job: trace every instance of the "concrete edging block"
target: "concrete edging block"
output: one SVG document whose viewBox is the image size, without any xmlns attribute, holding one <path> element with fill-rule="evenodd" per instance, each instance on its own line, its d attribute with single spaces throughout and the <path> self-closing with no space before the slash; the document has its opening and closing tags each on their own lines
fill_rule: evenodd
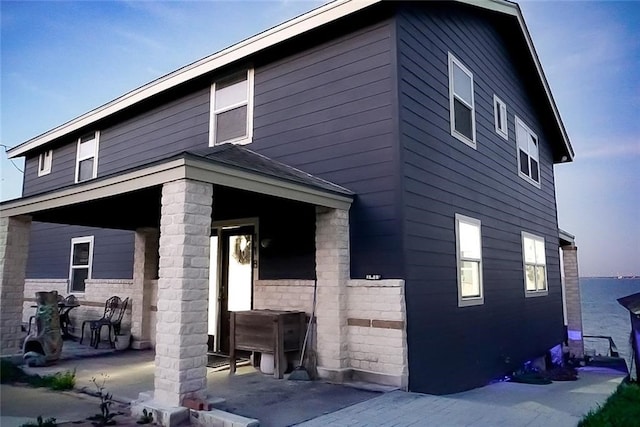
<svg viewBox="0 0 640 427">
<path fill-rule="evenodd" d="M 192 425 L 211 427 L 259 427 L 259 420 L 245 417 L 235 414 L 215 409 L 209 411 L 196 411 L 192 410 L 190 420 Z"/>
</svg>

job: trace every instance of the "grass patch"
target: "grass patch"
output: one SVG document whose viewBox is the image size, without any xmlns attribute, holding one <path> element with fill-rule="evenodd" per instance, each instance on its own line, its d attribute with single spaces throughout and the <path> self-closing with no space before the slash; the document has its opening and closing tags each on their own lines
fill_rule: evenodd
<svg viewBox="0 0 640 427">
<path fill-rule="evenodd" d="M 0 359 L 0 382 L 9 384 L 18 383 L 25 383 L 34 387 L 45 387 L 50 389 L 59 391 L 64 390 L 71 390 L 75 385 L 75 371 L 67 371 L 45 376 L 27 374 L 18 366 L 10 361 L 5 359 Z"/>
<path fill-rule="evenodd" d="M 640 425 L 640 383 L 636 382 L 623 382 L 607 400 L 604 405 L 600 406 L 596 410 L 592 410 L 579 422 L 578 427 L 617 427 L 636 426 Z"/>
</svg>

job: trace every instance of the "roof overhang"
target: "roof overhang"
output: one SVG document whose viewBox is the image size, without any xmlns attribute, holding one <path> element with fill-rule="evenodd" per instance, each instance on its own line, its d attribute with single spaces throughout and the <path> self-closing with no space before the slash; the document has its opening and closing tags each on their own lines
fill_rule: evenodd
<svg viewBox="0 0 640 427">
<path fill-rule="evenodd" d="M 570 234 L 562 229 L 558 229 L 559 233 L 559 237 L 560 245 L 563 246 L 570 245 L 574 246 L 575 244 L 575 236 Z"/>
<path fill-rule="evenodd" d="M 13 158 L 24 155 L 28 152 L 75 131 L 82 129 L 125 109 L 172 88 L 275 45 L 379 3 L 384 0 L 336 0 L 256 35 L 157 79 L 89 112 L 29 140 L 7 151 L 8 157 Z M 547 81 L 519 6 L 515 3 L 503 0 L 456 0 L 458 2 L 512 16 L 517 20 L 520 27 L 563 140 L 562 142 L 567 154 L 567 160 L 574 159 L 574 153 Z"/>
<path fill-rule="evenodd" d="M 183 156 L 142 168 L 92 181 L 55 191 L 8 201 L 0 204 L 0 217 L 9 217 L 34 213 L 114 196 L 142 189 L 161 185 L 167 182 L 182 179 L 190 179 L 307 203 L 315 205 L 348 210 L 353 200 L 353 197 L 324 190 L 220 164 L 211 161 Z"/>
</svg>

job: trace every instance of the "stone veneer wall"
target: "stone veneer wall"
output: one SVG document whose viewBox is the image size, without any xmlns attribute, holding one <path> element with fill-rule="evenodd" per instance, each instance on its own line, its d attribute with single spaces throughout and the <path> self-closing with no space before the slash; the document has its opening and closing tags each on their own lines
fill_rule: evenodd
<svg viewBox="0 0 640 427">
<path fill-rule="evenodd" d="M 129 303 L 122 322 L 122 330 L 130 330 L 131 324 L 131 308 L 137 296 L 133 293 L 132 280 L 128 279 L 88 279 L 86 283 L 85 292 L 75 294 L 80 303 L 80 307 L 73 309 L 70 313 L 70 317 L 73 327 L 71 331 L 72 335 L 79 337 L 81 333 L 82 321 L 100 318 L 104 312 L 104 303 L 110 297 L 116 295 L 123 299 L 129 297 Z M 55 290 L 63 296 L 68 296 L 68 281 L 64 279 L 26 279 L 25 284 L 22 317 L 23 324 L 27 325 L 30 316 L 34 315 L 35 293 L 41 291 L 50 291 Z M 107 330 L 103 327 L 102 339 L 107 339 Z M 88 326 L 85 330 L 85 340 L 89 338 Z"/>
<path fill-rule="evenodd" d="M 584 357 L 583 330 L 582 323 L 581 304 L 577 252 L 577 247 L 574 245 L 561 246 L 563 259 L 564 276 L 565 304 L 567 319 L 568 347 L 569 353 L 576 358 L 580 358 Z"/>
<path fill-rule="evenodd" d="M 368 380 L 396 386 L 407 389 L 408 367 L 406 333 L 406 317 L 404 293 L 404 280 L 396 279 L 372 281 L 351 279 L 347 283 L 348 365 L 353 371 L 353 376 Z M 293 310 L 305 311 L 310 316 L 313 302 L 313 280 L 255 280 L 254 285 L 254 309 Z"/>
<path fill-rule="evenodd" d="M 361 376 L 369 380 L 396 386 L 406 389 L 408 385 L 408 364 L 404 286 L 404 279 L 388 279 L 386 280 L 349 280 L 347 287 L 348 302 L 347 311 L 349 364 L 355 371 L 353 376 Z"/>
<path fill-rule="evenodd" d="M 310 317 L 313 303 L 313 292 L 314 280 L 256 280 L 254 283 L 254 302 L 253 300 L 254 309 L 266 309 L 292 311 L 305 311 Z"/>
</svg>

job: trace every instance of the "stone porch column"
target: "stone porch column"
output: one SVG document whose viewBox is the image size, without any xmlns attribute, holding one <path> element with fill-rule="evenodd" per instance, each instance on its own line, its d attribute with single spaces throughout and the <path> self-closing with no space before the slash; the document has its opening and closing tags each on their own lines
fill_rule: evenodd
<svg viewBox="0 0 640 427">
<path fill-rule="evenodd" d="M 27 216 L 7 217 L 0 218 L 0 355 L 11 355 L 20 353 L 21 326 L 25 279 L 31 223 L 31 217 Z"/>
<path fill-rule="evenodd" d="M 154 228 L 141 228 L 136 230 L 134 246 L 133 294 L 132 315 L 132 338 L 133 336 L 132 348 L 137 349 L 145 349 L 151 347 L 150 331 L 151 285 L 150 281 L 157 278 L 158 264 L 158 260 L 159 230 Z"/>
<path fill-rule="evenodd" d="M 209 259 L 213 188 L 211 184 L 185 179 L 163 184 L 162 197 L 159 251 L 160 255 L 158 289 L 154 400 L 162 404 L 175 407 L 182 405 L 185 398 L 202 399 L 206 398 L 207 326 Z"/>
<path fill-rule="evenodd" d="M 350 277 L 349 226 L 349 213 L 345 210 L 316 207 L 316 252 L 317 302 L 316 312 L 317 322 L 317 340 L 318 374 L 322 377 L 337 381 L 343 381 L 348 371 L 348 339 L 347 316 L 347 284 Z"/>
<path fill-rule="evenodd" d="M 565 295 L 567 319 L 568 341 L 568 346 L 570 354 L 578 358 L 584 357 L 583 331 L 582 326 L 581 303 L 578 268 L 577 249 L 576 245 L 561 246 L 563 258 L 564 272 Z"/>
</svg>

